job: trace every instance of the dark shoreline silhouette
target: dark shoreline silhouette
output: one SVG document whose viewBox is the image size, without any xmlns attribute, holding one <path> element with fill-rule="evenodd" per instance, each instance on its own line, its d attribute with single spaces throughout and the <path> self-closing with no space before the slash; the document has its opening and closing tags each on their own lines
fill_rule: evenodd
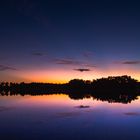
<svg viewBox="0 0 140 140">
<path fill-rule="evenodd" d="M 61 93 L 66 94 L 72 99 L 80 99 L 92 97 L 95 99 L 103 101 L 108 101 L 109 103 L 118 102 L 125 103 L 129 103 L 133 100 L 137 99 L 138 98 L 136 97 L 140 95 L 140 83 L 136 80 L 130 77 L 131 76 L 123 75 L 125 76 L 120 76 L 104 78 L 99 79 L 91 81 L 85 81 L 81 79 L 74 79 L 65 84 L 61 84 L 41 83 L 23 83 L 25 82 L 19 83 L 14 83 L 2 82 L 0 85 L 0 94 L 1 96 L 16 95 L 23 95 L 21 96 L 28 95 L 42 95 L 59 94 Z"/>
</svg>

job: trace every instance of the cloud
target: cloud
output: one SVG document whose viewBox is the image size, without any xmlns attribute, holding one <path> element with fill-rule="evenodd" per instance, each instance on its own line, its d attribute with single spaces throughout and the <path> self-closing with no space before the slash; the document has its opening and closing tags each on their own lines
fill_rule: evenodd
<svg viewBox="0 0 140 140">
<path fill-rule="evenodd" d="M 58 59 L 53 59 L 53 60 L 55 64 L 66 65 L 77 65 L 87 67 L 92 67 L 90 68 L 97 67 L 95 65 L 87 63 L 88 62 L 74 60 L 72 59 L 62 59 L 56 58 Z"/>
<path fill-rule="evenodd" d="M 14 70 L 18 70 L 16 68 L 8 66 L 2 65 L 0 65 L 0 71 L 1 71 Z"/>
<path fill-rule="evenodd" d="M 84 64 L 84 66 L 88 67 L 95 68 L 96 66 L 92 64 Z"/>
<path fill-rule="evenodd" d="M 81 65 L 82 63 L 82 62 L 70 59 L 55 59 L 53 60 L 56 64 L 67 65 Z"/>
<path fill-rule="evenodd" d="M 140 61 L 124 61 L 120 63 L 122 64 L 131 65 L 135 65 L 140 64 Z"/>
<path fill-rule="evenodd" d="M 140 113 L 136 112 L 128 112 L 123 114 L 126 114 L 124 115 L 135 116 L 139 116 L 140 114 Z"/>
<path fill-rule="evenodd" d="M 81 72 L 92 71 L 89 69 L 84 68 L 80 68 L 78 69 L 73 69 L 73 70 Z"/>
<path fill-rule="evenodd" d="M 33 52 L 32 55 L 37 56 L 44 56 L 44 54 L 40 52 Z"/>
</svg>

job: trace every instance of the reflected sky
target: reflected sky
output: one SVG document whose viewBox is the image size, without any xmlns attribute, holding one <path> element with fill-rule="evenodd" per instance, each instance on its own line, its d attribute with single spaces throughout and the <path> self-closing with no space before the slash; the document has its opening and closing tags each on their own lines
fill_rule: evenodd
<svg viewBox="0 0 140 140">
<path fill-rule="evenodd" d="M 74 139 L 83 140 L 87 139 L 110 140 L 115 139 L 115 140 L 119 139 L 124 140 L 124 139 L 131 140 L 133 139 L 138 140 L 140 139 L 139 132 L 140 128 L 139 124 L 140 120 L 140 97 L 136 100 L 128 104 L 116 103 L 111 103 L 94 100 L 91 98 L 80 100 L 73 100 L 68 97 L 68 95 L 59 94 L 55 95 L 31 96 L 28 95 L 23 97 L 21 96 L 0 96 L 0 125 L 1 123 L 0 131 L 0 135 L 2 139 L 6 140 L 11 138 L 15 140 L 22 139 L 26 140 L 30 139 L 53 140 L 60 139 L 64 140 L 67 139 L 69 140 Z M 81 105 L 86 106 L 90 106 L 86 108 L 80 108 Z"/>
</svg>

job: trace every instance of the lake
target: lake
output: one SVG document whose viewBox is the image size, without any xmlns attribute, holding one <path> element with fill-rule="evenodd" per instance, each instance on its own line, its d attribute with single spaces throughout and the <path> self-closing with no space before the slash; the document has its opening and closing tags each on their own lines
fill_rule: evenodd
<svg viewBox="0 0 140 140">
<path fill-rule="evenodd" d="M 108 101 L 102 101 L 92 97 L 81 99 L 76 100 L 72 99 L 66 94 L 54 94 L 50 95 L 38 95 L 34 96 L 28 95 L 23 96 L 19 95 L 7 96 L 0 96 L 0 139 L 3 140 L 40 140 L 91 140 L 140 140 L 140 97 L 128 103 L 116 102 L 109 103 Z"/>
</svg>

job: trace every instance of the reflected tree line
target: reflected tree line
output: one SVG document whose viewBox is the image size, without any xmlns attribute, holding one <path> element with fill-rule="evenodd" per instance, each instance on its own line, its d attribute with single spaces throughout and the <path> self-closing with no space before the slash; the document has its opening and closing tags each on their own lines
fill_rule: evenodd
<svg viewBox="0 0 140 140">
<path fill-rule="evenodd" d="M 92 81 L 87 81 L 80 79 L 74 79 L 65 84 L 61 84 L 43 83 L 23 83 L 25 82 L 19 83 L 15 83 L 1 82 L 0 85 L 0 94 L 1 96 L 18 95 L 23 95 L 21 96 L 28 95 L 35 95 L 33 96 L 40 95 L 44 95 L 59 94 L 61 93 L 69 95 L 70 98 L 75 100 L 87 98 L 91 98 L 103 101 L 107 101 L 110 103 L 118 102 L 123 103 L 129 103 L 133 100 L 137 99 L 138 98 L 136 97 L 140 95 L 140 83 L 136 80 L 130 77 L 130 76 L 124 75 L 126 76 L 111 76 L 107 78 L 106 78 L 97 79 Z"/>
</svg>

